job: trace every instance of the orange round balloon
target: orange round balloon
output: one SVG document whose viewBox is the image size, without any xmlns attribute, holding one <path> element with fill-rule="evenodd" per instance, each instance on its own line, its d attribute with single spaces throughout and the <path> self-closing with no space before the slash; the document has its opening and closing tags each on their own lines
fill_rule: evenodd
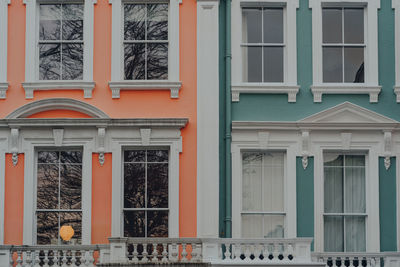
<svg viewBox="0 0 400 267">
<path fill-rule="evenodd" d="M 60 230 L 60 234 L 61 238 L 65 241 L 69 241 L 74 235 L 74 231 L 72 227 L 68 225 L 63 225 L 65 226 L 62 226 Z"/>
</svg>

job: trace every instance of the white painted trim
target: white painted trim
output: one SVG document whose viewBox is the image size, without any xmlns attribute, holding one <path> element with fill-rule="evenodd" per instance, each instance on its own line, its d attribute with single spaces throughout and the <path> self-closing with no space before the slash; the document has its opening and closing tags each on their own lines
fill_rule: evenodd
<svg viewBox="0 0 400 267">
<path fill-rule="evenodd" d="M 322 94 L 346 94 L 369 94 L 371 103 L 377 102 L 380 89 L 378 77 L 378 52 L 378 10 L 380 7 L 380 0 L 355 0 L 351 1 L 351 6 L 355 6 L 364 7 L 365 11 L 364 23 L 365 49 L 364 57 L 365 67 L 365 83 L 361 84 L 355 84 L 351 86 L 345 83 L 339 84 L 323 83 L 322 40 L 322 6 L 330 5 L 341 6 L 348 6 L 350 1 L 344 0 L 309 0 L 309 6 L 312 10 L 312 34 L 313 38 L 312 42 L 313 50 L 313 84 L 310 89 L 314 95 L 314 102 L 321 102 L 321 98 Z"/>
<path fill-rule="evenodd" d="M 148 146 L 143 146 L 140 129 L 136 129 L 124 132 L 112 130 L 108 130 L 108 135 L 111 136 L 109 141 L 111 150 L 113 155 L 112 160 L 112 220 L 111 235 L 114 237 L 123 237 L 123 222 L 122 218 L 123 214 L 123 166 L 122 162 L 123 152 L 124 148 L 137 147 L 168 147 L 170 152 L 169 165 L 169 237 L 179 237 L 179 155 L 182 151 L 180 131 L 173 128 L 161 129 L 154 128 L 151 132 L 150 142 Z"/>
<path fill-rule="evenodd" d="M 153 89 L 171 89 L 171 98 L 178 98 L 178 93 L 181 86 L 179 79 L 179 8 L 180 0 L 169 0 L 168 29 L 168 80 L 164 81 L 141 81 L 143 80 L 137 81 L 124 80 L 123 42 L 123 8 L 124 0 L 109 0 L 109 3 L 112 4 L 112 40 L 111 75 L 110 88 L 112 91 L 112 98 L 119 98 L 119 90 L 124 89 L 128 90 L 132 89 L 140 90 Z M 159 82 L 171 83 L 175 85 L 168 85 L 169 88 L 165 88 L 165 86 L 160 87 Z M 146 82 L 150 85 L 146 85 L 142 82 Z M 123 86 L 119 85 L 116 84 L 123 84 Z"/>
<path fill-rule="evenodd" d="M 232 29 L 237 29 L 232 32 L 232 84 L 234 85 L 232 88 L 232 101 L 235 102 L 239 101 L 239 94 L 242 93 L 279 94 L 288 94 L 288 102 L 296 102 L 296 95 L 298 91 L 297 78 L 297 61 L 296 14 L 296 10 L 299 6 L 299 0 L 261 0 L 256 3 L 259 5 L 266 6 L 270 5 L 275 6 L 278 4 L 284 7 L 284 40 L 285 44 L 284 55 L 284 82 L 279 84 L 271 83 L 257 83 L 253 84 L 244 83 L 243 78 L 243 64 L 241 47 L 242 37 L 242 18 L 241 5 L 254 4 L 254 0 L 241 0 L 239 1 L 232 1 Z"/>
<path fill-rule="evenodd" d="M 219 56 L 218 46 L 219 34 L 218 30 L 219 4 L 218 0 L 210 0 L 206 1 L 197 1 L 197 214 L 197 237 L 206 238 L 217 238 L 219 235 L 219 134 L 219 90 L 218 61 Z"/>
<path fill-rule="evenodd" d="M 127 81 L 119 81 L 109 82 L 109 86 L 112 92 L 112 98 L 120 98 L 120 90 L 140 90 L 144 91 L 151 90 L 170 90 L 170 98 L 179 98 L 179 91 L 182 86 L 182 82 L 172 82 L 165 80 L 151 80 L 135 81 L 131 81 L 125 80 Z"/>
<path fill-rule="evenodd" d="M 25 67 L 25 82 L 23 85 L 26 92 L 26 98 L 28 99 L 33 98 L 33 91 L 38 90 L 76 89 L 80 89 L 84 90 L 84 98 L 91 98 L 91 92 L 94 88 L 93 77 L 93 63 L 94 13 L 94 5 L 98 2 L 95 0 L 81 0 L 84 5 L 84 37 L 83 74 L 83 80 L 79 81 L 78 80 L 70 81 L 61 80 L 53 81 L 45 81 L 39 80 L 39 72 L 38 41 L 38 22 L 39 18 L 38 5 L 40 4 L 40 0 L 24 0 L 26 7 L 26 22 Z"/>
<path fill-rule="evenodd" d="M 8 88 L 7 77 L 7 49 L 8 33 L 7 35 L 8 29 L 8 5 L 10 4 L 10 0 L 0 0 L 0 58 L 2 59 L 0 62 L 0 99 L 5 99 L 6 97 L 6 92 Z"/>
<path fill-rule="evenodd" d="M 95 82 L 85 82 L 72 80 L 70 81 L 46 81 L 22 83 L 22 85 L 25 91 L 25 99 L 33 99 L 33 95 L 34 91 L 47 90 L 66 90 L 64 89 L 73 90 L 83 90 L 84 94 L 84 98 L 92 98 L 92 91 L 95 86 Z"/>
<path fill-rule="evenodd" d="M 5 194 L 5 164 L 6 160 L 5 158 L 5 154 L 8 148 L 8 140 L 2 136 L 0 139 L 0 245 L 4 245 L 4 224 Z"/>
<path fill-rule="evenodd" d="M 300 154 L 300 150 L 301 138 L 297 131 L 289 132 L 276 131 L 266 132 L 254 130 L 245 131 L 241 130 L 233 130 L 232 133 L 232 238 L 241 238 L 241 220 L 242 198 L 242 155 L 243 151 L 285 151 L 285 169 L 284 194 L 285 228 L 284 232 L 285 238 L 297 238 L 296 220 L 296 167 L 296 157 Z M 261 136 L 268 136 L 266 139 Z"/>
<path fill-rule="evenodd" d="M 296 102 L 296 97 L 299 90 L 300 86 L 294 85 L 295 86 L 278 84 L 254 83 L 243 83 L 241 84 L 236 84 L 232 85 L 232 90 L 231 88 L 232 96 L 232 102 L 240 102 L 240 93 L 249 94 L 288 94 L 288 102 L 293 103 L 291 102 Z"/>
<path fill-rule="evenodd" d="M 396 221 L 397 225 L 396 226 L 397 234 L 396 239 L 397 251 L 400 251 L 400 226 L 400 204 L 399 206 L 400 200 L 400 167 L 399 169 L 400 163 L 400 153 L 396 153 L 398 154 L 392 155 L 396 157 L 396 214 Z M 394 150 L 399 151 L 400 149 L 396 149 Z"/>
<path fill-rule="evenodd" d="M 394 9 L 395 17 L 394 30 L 395 28 L 395 80 L 394 92 L 396 95 L 396 102 L 400 104 L 400 51 L 400 1 L 396 0 L 392 0 L 392 8 Z"/>
</svg>

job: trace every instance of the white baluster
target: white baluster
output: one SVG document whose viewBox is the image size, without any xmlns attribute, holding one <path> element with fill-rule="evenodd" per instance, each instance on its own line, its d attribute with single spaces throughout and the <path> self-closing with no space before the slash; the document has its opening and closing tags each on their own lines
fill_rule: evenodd
<svg viewBox="0 0 400 267">
<path fill-rule="evenodd" d="M 85 261 L 83 262 L 86 266 L 90 266 L 90 267 L 94 266 L 94 262 L 95 260 L 93 254 L 94 252 L 90 250 L 86 250 L 84 253 L 84 255 L 81 255 L 81 264 L 83 259 Z"/>
<path fill-rule="evenodd" d="M 179 247 L 178 247 L 177 243 L 172 243 L 170 246 L 169 256 L 169 260 L 172 262 L 177 262 L 178 260 Z"/>
<path fill-rule="evenodd" d="M 195 244 L 196 250 L 196 254 L 197 252 L 195 259 L 196 262 L 201 262 L 202 258 L 202 245 L 200 243 L 196 243 L 198 244 Z"/>
<path fill-rule="evenodd" d="M 242 247 L 240 243 L 236 243 L 238 244 L 235 244 L 234 251 L 234 257 L 235 261 L 241 261 L 241 258 L 240 257 L 242 253 Z"/>
<path fill-rule="evenodd" d="M 225 255 L 225 260 L 231 260 L 231 257 L 230 244 L 228 243 L 223 244 L 225 245 L 225 250 L 224 257 Z"/>
<path fill-rule="evenodd" d="M 168 257 L 167 259 L 168 254 L 167 247 L 167 243 L 163 243 L 162 245 L 163 247 L 162 256 L 162 260 L 160 260 L 164 263 L 167 263 L 168 261 Z"/>
<path fill-rule="evenodd" d="M 48 256 L 49 251 L 45 250 L 43 251 L 44 253 L 44 257 L 43 261 L 44 263 L 43 267 L 49 267 L 49 263 L 48 265 L 49 261 Z"/>
<path fill-rule="evenodd" d="M 143 251 L 142 255 L 143 257 L 141 261 L 142 262 L 147 262 L 149 261 L 148 256 L 148 249 L 147 251 L 148 247 L 147 244 L 144 243 L 143 246 Z"/>
<path fill-rule="evenodd" d="M 376 266 L 376 262 L 374 258 L 373 258 L 368 259 L 367 257 L 367 267 L 375 267 Z"/>
<path fill-rule="evenodd" d="M 289 261 L 291 261 L 295 260 L 294 257 L 295 257 L 294 252 L 293 244 L 288 244 L 287 249 L 287 256 L 289 257 L 290 254 L 293 258 L 291 259 L 293 260 L 291 260 L 288 258 Z"/>
<path fill-rule="evenodd" d="M 245 245 L 244 252 L 245 257 L 244 261 L 251 261 L 250 255 L 251 257 L 251 252 L 249 246 L 250 245 Z"/>
<path fill-rule="evenodd" d="M 137 263 L 139 262 L 138 255 L 137 247 L 138 245 L 134 243 L 133 245 L 132 260 L 133 263 Z"/>
<path fill-rule="evenodd" d="M 17 251 L 17 255 L 16 262 L 17 263 L 16 267 L 22 267 L 22 253 L 21 251 Z"/>
<path fill-rule="evenodd" d="M 158 257 L 157 244 L 155 243 L 154 242 L 152 246 L 153 246 L 152 258 L 151 261 L 154 262 L 158 262 Z"/>
<path fill-rule="evenodd" d="M 196 262 L 198 250 L 197 252 L 196 244 L 194 242 L 192 245 L 191 243 L 192 250 L 190 254 L 190 260 L 188 261 L 195 262 Z"/>
<path fill-rule="evenodd" d="M 33 264 L 33 251 L 27 251 L 26 256 L 26 263 L 28 267 L 29 265 L 29 267 L 33 265 L 32 262 Z"/>
<path fill-rule="evenodd" d="M 40 259 L 39 257 L 40 251 L 34 251 L 34 267 L 40 267 Z"/>
<path fill-rule="evenodd" d="M 182 243 L 182 250 L 181 257 L 182 255 L 181 262 L 188 262 L 187 256 L 188 254 L 186 250 L 186 244 L 184 243 Z"/>
<path fill-rule="evenodd" d="M 283 250 L 282 253 L 283 258 L 281 259 L 284 261 L 288 261 L 288 245 L 290 244 L 284 243 L 282 245 Z"/>
<path fill-rule="evenodd" d="M 53 253 L 53 265 L 52 267 L 58 266 L 58 259 L 59 261 L 58 253 L 60 253 L 56 250 L 54 250 Z"/>
<path fill-rule="evenodd" d="M 279 245 L 278 243 L 274 243 L 273 246 L 273 260 L 275 261 L 279 261 L 278 255 L 279 257 L 279 251 L 278 249 Z"/>
<path fill-rule="evenodd" d="M 76 251 L 72 250 L 71 251 L 71 258 L 70 262 L 71 260 L 71 265 L 69 265 L 75 267 L 77 262 L 76 255 Z"/>
<path fill-rule="evenodd" d="M 67 264 L 68 261 L 67 256 L 67 250 L 62 250 L 62 267 L 69 267 Z"/>
</svg>

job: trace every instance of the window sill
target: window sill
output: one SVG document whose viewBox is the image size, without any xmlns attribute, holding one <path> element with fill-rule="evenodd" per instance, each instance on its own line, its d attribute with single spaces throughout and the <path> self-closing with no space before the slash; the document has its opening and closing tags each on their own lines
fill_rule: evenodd
<svg viewBox="0 0 400 267">
<path fill-rule="evenodd" d="M 378 96 L 381 90 L 381 86 L 376 85 L 356 84 L 325 84 L 323 85 L 312 85 L 311 88 L 314 98 L 314 102 L 322 102 L 322 95 L 325 94 L 368 94 L 370 97 L 370 103 L 378 103 Z"/>
<path fill-rule="evenodd" d="M 240 93 L 251 94 L 288 94 L 288 102 L 296 102 L 296 96 L 299 90 L 299 85 L 290 85 L 279 83 L 273 83 L 269 84 L 263 83 L 242 83 L 240 84 L 236 84 L 232 85 L 231 94 L 232 92 L 232 102 L 240 102 Z"/>
<path fill-rule="evenodd" d="M 133 81 L 129 80 L 130 81 L 113 81 L 109 82 L 109 86 L 112 92 L 112 98 L 120 98 L 120 90 L 140 90 L 144 91 L 153 90 L 170 90 L 170 98 L 179 98 L 179 91 L 182 85 L 182 82 L 176 82 L 165 80 L 143 80 L 139 81 L 137 80 Z"/>
<path fill-rule="evenodd" d="M 25 99 L 33 99 L 33 91 L 48 90 L 84 90 L 84 98 L 92 98 L 92 91 L 95 86 L 95 82 L 77 81 L 72 80 L 70 81 L 47 81 L 29 82 L 21 83 L 25 91 Z"/>
<path fill-rule="evenodd" d="M 8 85 L 9 86 L 7 82 L 3 82 L 5 83 L 0 83 L 0 99 L 5 99 L 6 97 L 6 93 L 8 89 Z"/>
</svg>

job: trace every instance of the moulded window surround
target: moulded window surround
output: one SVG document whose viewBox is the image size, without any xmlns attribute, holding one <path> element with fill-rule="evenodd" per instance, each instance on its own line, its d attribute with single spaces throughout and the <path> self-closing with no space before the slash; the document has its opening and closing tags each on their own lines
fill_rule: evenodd
<svg viewBox="0 0 400 267">
<path fill-rule="evenodd" d="M 236 102 L 240 101 L 240 94 L 288 94 L 288 102 L 296 102 L 296 96 L 299 90 L 297 82 L 297 61 L 296 28 L 296 10 L 299 6 L 299 0 L 262 0 L 257 2 L 250 0 L 232 1 L 232 29 L 242 29 L 243 19 L 242 12 L 244 8 L 283 8 L 283 42 L 278 45 L 283 48 L 283 82 L 247 82 L 243 74 L 245 66 L 243 59 L 244 57 L 243 42 L 242 38 L 243 34 L 242 30 L 233 31 L 232 34 L 232 101 Z M 263 46 L 270 46 L 267 41 Z M 273 44 L 274 46 L 279 44 Z"/>
<path fill-rule="evenodd" d="M 395 12 L 395 22 L 394 26 L 395 30 L 395 67 L 396 79 L 394 88 L 394 92 L 396 95 L 396 102 L 400 104 L 400 66 L 399 68 L 400 60 L 400 1 L 392 1 L 392 6 Z"/>
<path fill-rule="evenodd" d="M 8 89 L 7 74 L 7 40 L 8 18 L 8 5 L 12 2 L 9 0 L 0 0 L 0 59 L 1 57 L 0 66 L 0 99 L 5 99 L 6 97 L 6 93 Z"/>
<path fill-rule="evenodd" d="M 374 103 L 378 102 L 378 96 L 381 90 L 381 86 L 379 86 L 378 73 L 378 65 L 374 63 L 378 61 L 378 23 L 377 12 L 380 7 L 380 0 L 355 0 L 351 1 L 339 0 L 309 0 L 309 6 L 312 10 L 313 60 L 313 84 L 311 90 L 314 96 L 314 102 L 322 102 L 322 94 L 368 94 L 370 97 L 370 102 Z M 323 45 L 322 12 L 323 8 L 364 8 L 364 83 L 328 83 L 323 81 Z"/>
<path fill-rule="evenodd" d="M 171 91 L 170 98 L 178 98 L 182 84 L 179 80 L 179 8 L 180 0 L 164 0 L 147 1 L 133 0 L 129 1 L 119 0 L 109 0 L 110 4 L 112 4 L 112 50 L 111 73 L 111 80 L 109 83 L 110 90 L 112 91 L 112 98 L 120 98 L 120 90 L 167 90 Z M 124 41 L 124 4 L 140 4 L 143 3 L 168 3 L 168 79 L 164 80 L 126 80 L 124 73 L 124 51 L 123 47 Z"/>
<path fill-rule="evenodd" d="M 5 161 L 6 163 L 5 157 L 8 147 L 8 143 L 6 137 L 1 135 L 0 138 L 0 245 L 4 245 L 4 211 L 5 205 L 4 207 L 5 199 Z"/>
<path fill-rule="evenodd" d="M 93 38 L 94 16 L 94 5 L 98 2 L 95 0 L 67 0 L 59 2 L 48 0 L 24 0 L 26 7 L 26 47 L 25 70 L 25 82 L 22 84 L 25 91 L 25 99 L 33 99 L 33 92 L 39 90 L 82 90 L 84 93 L 84 98 L 91 98 L 95 84 L 93 81 Z M 40 42 L 39 37 L 39 26 L 40 12 L 39 10 L 40 4 L 77 4 L 75 3 L 84 4 L 83 19 L 83 72 L 81 80 L 40 80 L 39 75 L 39 47 L 37 44 Z"/>
</svg>

